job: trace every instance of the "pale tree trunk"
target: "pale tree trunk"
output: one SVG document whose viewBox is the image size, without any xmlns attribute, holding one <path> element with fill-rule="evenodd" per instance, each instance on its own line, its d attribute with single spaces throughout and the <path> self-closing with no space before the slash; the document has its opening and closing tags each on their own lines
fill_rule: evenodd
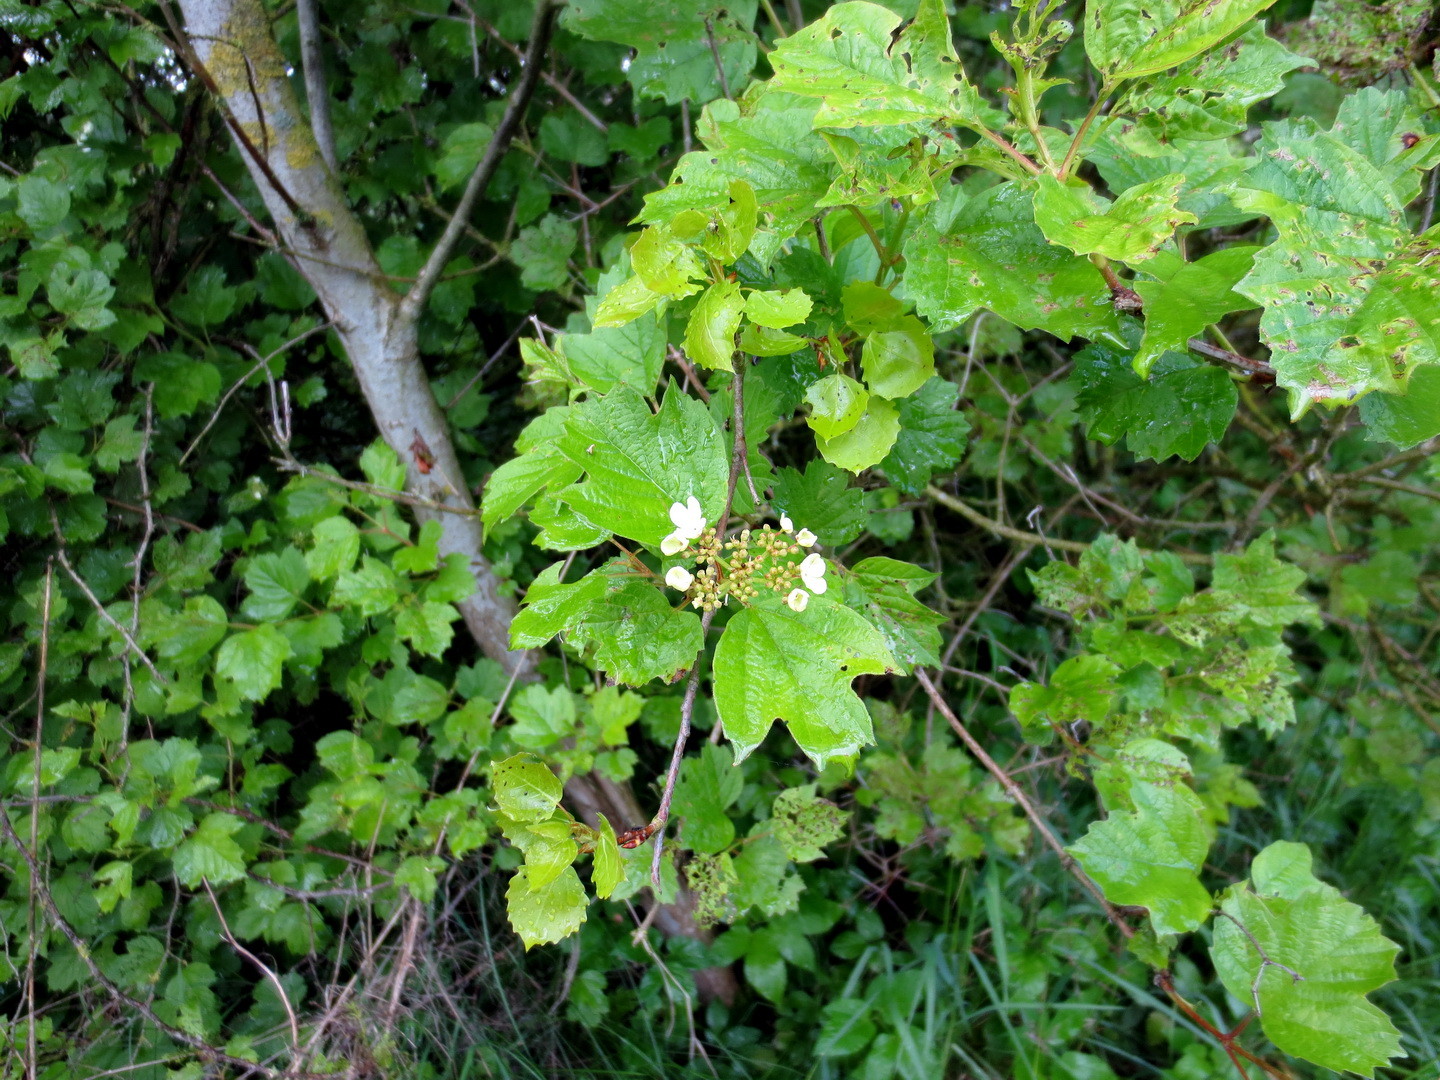
<svg viewBox="0 0 1440 1080">
<path fill-rule="evenodd" d="M 468 629 L 483 653 L 523 678 L 532 677 L 534 654 L 509 649 L 509 627 L 516 610 L 514 602 L 499 593 L 497 576 L 482 553 L 482 533 L 445 418 L 434 397 L 418 351 L 416 327 L 420 313 L 522 115 L 540 64 L 526 65 L 511 92 L 512 108 L 508 108 L 449 225 L 409 293 L 403 297 L 388 284 L 362 226 L 353 214 L 297 102 L 261 0 L 178 0 L 184 21 L 186 58 L 227 112 L 227 123 L 295 268 L 309 281 L 347 352 L 381 436 L 407 466 L 407 491 L 417 499 L 461 511 L 455 514 L 417 504 L 416 517 L 441 522 L 440 554 L 463 554 L 477 583 L 477 592 L 458 605 Z M 626 827 L 645 820 L 629 787 L 580 776 L 567 784 L 568 799 L 588 818 L 598 811 Z M 662 908 L 655 920 L 667 932 L 701 937 L 686 903 Z M 558 8 L 549 0 L 540 0 L 532 37 L 539 37 L 538 57 L 551 33 Z M 704 991 L 726 997 L 734 990 L 729 971 L 699 972 Z"/>
<path fill-rule="evenodd" d="M 440 554 L 463 553 L 475 577 L 478 591 L 459 605 L 466 625 L 484 652 L 512 669 L 530 664 L 528 655 L 508 648 L 508 629 L 516 607 L 497 593 L 497 579 L 481 552 L 481 528 L 463 478 L 444 416 L 435 400 L 417 350 L 415 313 L 402 310 L 403 298 L 387 283 L 364 231 L 347 204 L 337 180 L 324 161 L 306 118 L 302 116 L 260 0 L 179 0 L 194 57 L 227 107 L 239 148 L 294 265 L 311 284 L 346 349 L 380 434 L 406 465 L 408 492 L 423 500 L 460 510 L 458 514 L 416 506 L 420 521 L 436 518 L 443 524 Z M 435 465 L 424 473 L 412 447 L 424 444 Z"/>
</svg>

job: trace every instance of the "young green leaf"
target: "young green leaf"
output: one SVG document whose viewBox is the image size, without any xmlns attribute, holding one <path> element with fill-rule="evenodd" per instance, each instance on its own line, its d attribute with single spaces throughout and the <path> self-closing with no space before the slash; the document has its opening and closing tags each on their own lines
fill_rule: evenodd
<svg viewBox="0 0 1440 1080">
<path fill-rule="evenodd" d="M 532 884 L 527 866 L 522 866 L 514 873 L 506 893 L 508 917 L 512 927 L 521 938 L 527 950 L 535 945 L 557 942 L 577 931 L 585 921 L 587 901 L 584 889 L 573 867 L 564 867 L 554 879 L 541 886 Z"/>
<path fill-rule="evenodd" d="M 613 826 L 603 814 L 599 814 L 600 829 L 593 856 L 594 861 L 592 879 L 598 897 L 602 899 L 608 898 L 625 878 L 624 867 Z"/>
<path fill-rule="evenodd" d="M 684 341 L 685 351 L 690 359 L 706 368 L 728 371 L 732 369 L 735 349 L 735 337 L 739 329 L 745 302 L 736 283 L 722 280 L 708 287 L 697 302 L 687 324 Z"/>
<path fill-rule="evenodd" d="M 530 754 L 518 754 L 495 764 L 492 771 L 492 786 L 497 804 L 502 811 L 517 821 L 524 822 L 542 821 L 548 819 L 558 806 L 563 790 L 560 781 L 542 761 Z"/>
<path fill-rule="evenodd" d="M 877 464 L 886 457 L 897 440 L 899 432 L 898 413 L 894 405 L 881 397 L 870 397 L 864 415 L 849 430 L 830 438 L 816 437 L 816 445 L 822 456 L 832 464 L 856 473 Z"/>
<path fill-rule="evenodd" d="M 805 394 L 805 401 L 811 408 L 806 421 L 819 438 L 833 438 L 853 429 L 865 413 L 869 400 L 869 394 L 863 386 L 846 375 L 835 373 L 811 384 Z"/>
<path fill-rule="evenodd" d="M 749 321 L 763 327 L 781 329 L 806 321 L 811 311 L 813 302 L 803 289 L 794 288 L 785 290 L 754 290 L 745 297 L 744 312 Z"/>
<path fill-rule="evenodd" d="M 866 337 L 862 350 L 862 365 L 868 389 L 881 397 L 891 399 L 908 397 L 926 383 L 934 374 L 934 345 L 922 322 L 913 316 L 905 316 L 887 329 L 873 331 Z"/>
</svg>

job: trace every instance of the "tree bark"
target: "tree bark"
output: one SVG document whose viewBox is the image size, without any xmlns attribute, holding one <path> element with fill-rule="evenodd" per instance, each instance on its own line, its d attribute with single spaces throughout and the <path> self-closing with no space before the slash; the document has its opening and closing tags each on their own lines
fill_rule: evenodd
<svg viewBox="0 0 1440 1080">
<path fill-rule="evenodd" d="M 498 579 L 482 553 L 482 535 L 445 420 L 418 354 L 415 319 L 401 316 L 402 297 L 387 282 L 362 227 L 347 204 L 335 176 L 326 165 L 308 123 L 300 109 L 260 0 L 180 0 L 192 59 L 228 112 L 235 139 L 294 265 L 314 289 L 347 352 L 381 436 L 406 465 L 409 493 L 456 510 L 456 514 L 417 506 L 416 517 L 441 521 L 440 554 L 463 554 L 476 580 L 477 592 L 458 605 L 466 625 L 484 653 L 500 661 L 509 670 L 528 670 L 534 660 L 528 653 L 509 649 L 508 634 L 516 605 L 498 593 Z M 424 446 L 434 465 L 423 471 L 412 446 Z"/>
<path fill-rule="evenodd" d="M 423 302 L 448 257 L 447 242 L 453 242 L 501 153 L 499 130 L 442 239 L 408 302 L 386 280 L 368 239 L 325 160 L 295 96 L 260 0 L 178 0 L 185 24 L 187 60 L 226 110 L 233 137 L 297 270 L 309 281 L 347 352 L 381 436 L 406 465 L 408 493 L 459 512 L 415 507 L 416 518 L 441 522 L 440 554 L 463 554 L 477 583 L 476 593 L 458 605 L 470 633 L 484 654 L 525 678 L 532 677 L 535 655 L 509 648 L 509 627 L 517 605 L 498 591 L 499 580 L 482 553 L 482 533 L 445 418 L 434 397 L 418 349 L 416 326 Z M 574 777 L 567 785 L 567 798 L 588 816 L 598 810 L 626 828 L 646 819 L 629 788 L 594 777 Z M 656 924 L 668 933 L 705 938 L 693 919 L 688 896 L 656 913 Z M 705 996 L 733 997 L 736 982 L 728 968 L 697 973 L 697 985 Z M 504 123 L 512 132 L 525 103 L 519 89 L 538 78 L 538 70 L 523 70 Z M 556 15 L 554 4 L 542 3 L 537 13 L 537 31 Z M 424 447 L 426 469 L 417 459 L 416 446 Z"/>
</svg>

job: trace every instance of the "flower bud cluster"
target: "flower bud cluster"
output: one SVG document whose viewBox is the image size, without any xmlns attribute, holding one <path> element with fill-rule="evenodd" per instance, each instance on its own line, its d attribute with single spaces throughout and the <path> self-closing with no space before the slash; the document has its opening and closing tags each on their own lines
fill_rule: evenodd
<svg viewBox="0 0 1440 1080">
<path fill-rule="evenodd" d="M 660 548 L 666 556 L 680 555 L 693 559 L 699 568 L 694 572 L 683 566 L 674 566 L 665 574 L 666 585 L 684 593 L 690 605 L 702 611 L 713 611 L 732 598 L 746 606 L 764 589 L 785 597 L 787 605 L 797 612 L 805 610 L 811 594 L 821 595 L 827 590 L 825 559 L 813 551 L 798 563 L 793 559 L 805 548 L 813 547 L 818 539 L 808 528 L 795 532 L 792 520 L 782 513 L 779 530 L 766 523 L 757 529 L 743 529 L 729 540 L 719 536 L 713 526 L 706 525 L 698 501 L 692 496 L 686 504 L 674 503 L 669 512 L 676 531 L 666 537 Z"/>
</svg>

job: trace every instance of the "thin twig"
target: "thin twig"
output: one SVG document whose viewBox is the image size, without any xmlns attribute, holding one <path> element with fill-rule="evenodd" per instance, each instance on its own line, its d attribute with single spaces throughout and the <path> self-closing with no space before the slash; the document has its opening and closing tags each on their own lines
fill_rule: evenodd
<svg viewBox="0 0 1440 1080">
<path fill-rule="evenodd" d="M 17 835 L 6 813 L 0 813 L 0 833 L 19 853 L 30 873 L 34 892 L 52 922 L 68 940 L 95 983 L 115 1000 L 133 1009 L 167 1037 L 198 1052 L 205 1061 L 225 1064 L 240 1071 L 240 1075 L 258 1075 L 271 1080 L 279 1080 L 282 1076 L 289 1080 L 324 1080 L 320 1074 L 287 1072 L 283 1073 L 229 1054 L 182 1029 L 167 1023 L 144 1001 L 131 996 L 110 980 L 94 959 L 89 945 L 60 912 L 49 889 L 43 883 L 40 866 L 36 857 Z"/>
<path fill-rule="evenodd" d="M 155 515 L 152 505 L 148 471 L 148 458 L 153 432 L 154 415 L 153 410 L 154 382 L 145 385 L 145 423 L 140 450 L 137 459 L 137 472 L 141 490 L 144 524 L 142 538 L 133 560 L 131 630 L 132 636 L 138 637 L 140 630 L 140 606 L 143 589 L 143 575 L 145 560 L 154 533 Z M 125 698 L 122 708 L 120 736 L 118 742 L 118 755 L 126 759 L 126 770 L 128 775 L 128 758 L 125 754 L 128 743 L 129 727 L 134 698 L 133 677 L 128 653 L 124 664 Z"/>
<path fill-rule="evenodd" d="M 53 585 L 53 561 L 47 564 L 42 606 L 40 653 L 36 687 L 36 712 L 32 769 L 32 785 L 30 808 L 30 850 L 38 852 L 39 801 L 43 768 L 43 752 L 44 694 L 48 671 L 48 651 Z M 27 1038 L 28 1063 L 32 1077 L 38 1068 L 38 1052 L 36 1030 L 35 962 L 37 954 L 36 891 L 40 886 L 39 876 L 32 871 L 27 919 L 28 946 L 26 965 L 26 1002 L 28 1013 Z M 8 820 L 8 812 L 0 810 L 0 815 Z"/>
<path fill-rule="evenodd" d="M 720 87 L 724 98 L 731 100 L 732 96 L 714 32 L 711 18 L 707 16 L 704 20 L 704 25 L 709 46 L 716 69 Z"/>
<path fill-rule="evenodd" d="M 608 125 L 583 104 L 565 85 L 548 72 L 542 71 L 541 76 L 545 83 L 582 116 L 589 123 L 603 133 L 608 133 Z M 485 32 L 517 57 L 523 59 L 525 54 L 519 47 L 509 40 L 491 23 L 474 15 L 473 10 L 467 0 L 458 0 L 462 7 L 471 12 L 477 24 L 484 28 Z"/>
<path fill-rule="evenodd" d="M 296 473 L 303 476 L 319 479 L 337 486 L 371 495 L 377 498 L 408 506 L 419 507 L 439 512 L 471 517 L 479 515 L 479 510 L 472 507 L 454 506 L 363 482 L 349 480 L 323 471 L 315 467 L 306 465 L 291 457 L 273 458 L 276 465 L 283 470 Z"/>
<path fill-rule="evenodd" d="M 1262 361 L 1255 360 L 1232 351 L 1212 345 L 1200 338 L 1196 337 L 1187 341 L 1188 348 L 1204 356 L 1230 364 L 1252 375 L 1258 375 L 1273 379 L 1276 373 L 1272 365 Z"/>
<path fill-rule="evenodd" d="M 208 880 L 202 878 L 202 884 L 211 902 L 221 927 L 222 935 L 234 950 L 249 961 L 262 972 L 274 987 L 287 1015 L 291 1031 L 293 1054 L 299 1054 L 300 1034 L 298 1020 L 283 983 L 274 970 L 238 941 L 230 929 L 217 898 Z"/>
<path fill-rule="evenodd" d="M 329 329 L 333 326 L 333 322 L 328 321 L 309 329 L 294 337 L 263 357 L 259 357 L 256 362 L 247 372 L 234 382 L 222 397 L 205 425 L 181 456 L 177 464 L 182 466 L 216 423 L 220 415 L 233 395 L 252 377 L 261 370 L 268 368 L 270 361 L 316 334 Z M 258 357 L 258 352 L 249 346 L 244 346 L 250 353 Z"/>
<path fill-rule="evenodd" d="M 489 183 L 515 136 L 538 83 L 543 57 L 553 33 L 560 6 L 552 0 L 538 0 L 522 69 L 503 114 L 446 227 L 417 276 L 416 282 L 400 303 L 398 313 L 401 321 L 415 321 L 423 309 L 466 226 L 472 210 Z"/>
<path fill-rule="evenodd" d="M 924 670 L 917 667 L 914 675 L 934 705 L 971 752 L 1001 785 L 1022 810 L 1045 842 L 1059 858 L 1063 866 L 1098 902 L 1106 916 L 1128 940 L 1136 932 L 1123 918 L 1117 908 L 1106 899 L 1103 892 L 1064 848 L 1024 792 L 1005 771 L 985 750 L 957 717 Z"/>
<path fill-rule="evenodd" d="M 932 499 L 977 525 L 996 535 L 1024 544 L 1052 547 L 1061 550 L 1079 553 L 1089 551 L 1091 545 L 1075 541 L 1049 538 L 1005 525 L 986 517 L 968 504 L 933 485 L 929 485 L 925 491 Z M 1212 561 L 1210 556 L 1189 552 L 1173 552 L 1184 562 L 1199 565 L 1209 565 Z M 1143 549 L 1141 554 L 1151 554 Z"/>
<path fill-rule="evenodd" d="M 117 621 L 105 608 L 81 576 L 75 571 L 68 558 L 65 548 L 61 545 L 56 552 L 56 557 L 69 576 L 90 602 L 102 620 L 119 633 L 127 646 L 141 661 L 161 685 L 169 685 L 169 681 L 158 670 L 127 628 Z M 57 535 L 59 535 L 57 522 Z"/>
</svg>

